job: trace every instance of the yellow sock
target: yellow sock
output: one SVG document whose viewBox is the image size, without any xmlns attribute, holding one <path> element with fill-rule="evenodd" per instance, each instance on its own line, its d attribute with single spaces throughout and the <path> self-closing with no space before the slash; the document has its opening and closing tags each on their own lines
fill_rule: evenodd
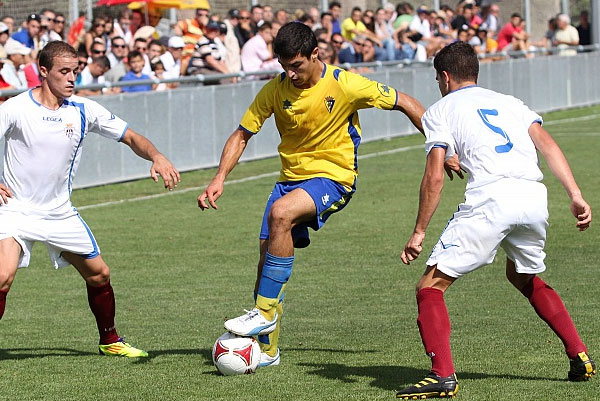
<svg viewBox="0 0 600 401">
<path fill-rule="evenodd" d="M 281 320 L 283 313 L 283 300 L 277 304 L 276 310 L 277 314 L 278 314 L 276 328 L 273 332 L 268 335 L 268 342 L 261 342 L 261 339 L 265 340 L 262 335 L 258 337 L 259 344 L 261 348 L 261 351 L 272 357 L 273 357 L 277 354 L 278 342 L 281 325 Z"/>
</svg>

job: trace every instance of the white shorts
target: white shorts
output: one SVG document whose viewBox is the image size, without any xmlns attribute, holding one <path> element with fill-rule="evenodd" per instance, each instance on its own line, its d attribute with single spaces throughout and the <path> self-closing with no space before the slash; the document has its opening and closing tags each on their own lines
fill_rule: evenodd
<svg viewBox="0 0 600 401">
<path fill-rule="evenodd" d="M 523 180 L 504 179 L 502 180 L 467 192 L 465 203 L 459 205 L 458 209 L 446 226 L 426 263 L 429 266 L 437 265 L 437 269 L 449 276 L 456 278 L 466 274 L 482 266 L 492 263 L 499 246 L 504 249 L 508 258 L 515 262 L 517 273 L 538 274 L 545 270 L 544 260 L 545 256 L 544 249 L 548 219 L 546 187 L 541 183 Z"/>
<path fill-rule="evenodd" d="M 87 259 L 93 258 L 99 255 L 100 251 L 92 232 L 77 211 L 73 208 L 64 213 L 50 215 L 37 211 L 24 209 L 18 210 L 9 206 L 12 200 L 6 205 L 0 206 L 0 240 L 12 237 L 21 245 L 22 251 L 18 267 L 28 267 L 31 253 L 34 242 L 42 242 L 46 244 L 52 264 L 56 268 L 71 265 L 61 256 L 62 252 L 67 251 L 81 256 Z"/>
</svg>

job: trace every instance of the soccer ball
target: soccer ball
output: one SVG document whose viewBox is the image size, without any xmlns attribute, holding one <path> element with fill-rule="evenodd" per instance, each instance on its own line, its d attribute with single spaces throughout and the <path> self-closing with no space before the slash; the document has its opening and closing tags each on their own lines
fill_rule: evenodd
<svg viewBox="0 0 600 401">
<path fill-rule="evenodd" d="M 257 341 L 251 337 L 243 337 L 227 332 L 219 337 L 214 344 L 212 351 L 212 356 L 213 362 L 220 373 L 226 376 L 248 374 L 254 373 L 257 368 L 260 361 L 261 350 Z"/>
</svg>

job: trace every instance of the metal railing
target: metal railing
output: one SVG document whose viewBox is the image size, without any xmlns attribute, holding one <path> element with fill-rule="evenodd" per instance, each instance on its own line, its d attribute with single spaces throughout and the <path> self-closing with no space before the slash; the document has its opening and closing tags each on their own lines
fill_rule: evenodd
<svg viewBox="0 0 600 401">
<path fill-rule="evenodd" d="M 171 83 L 184 84 L 214 84 L 224 79 L 240 78 L 242 80 L 248 77 L 269 77 L 281 73 L 281 70 L 270 70 L 268 71 L 258 71 L 248 72 L 242 71 L 234 73 L 222 74 L 201 74 L 190 76 L 184 76 L 177 78 L 161 79 L 153 78 L 144 80 L 132 81 L 105 82 L 103 83 L 76 86 L 76 90 L 100 90 L 121 87 L 152 85 L 163 83 L 167 84 Z M 546 56 L 554 56 L 566 50 L 574 50 L 580 52 L 600 51 L 600 44 L 595 44 L 584 46 L 554 47 L 550 48 L 538 48 L 529 50 L 503 51 L 478 55 L 479 60 L 492 59 L 497 60 L 511 58 L 523 58 L 530 54 Z M 373 68 L 378 69 L 390 67 L 391 68 L 403 68 L 425 66 L 430 66 L 432 63 L 432 59 L 425 61 L 418 61 L 406 59 L 402 60 L 380 61 L 357 63 L 343 63 L 338 66 L 347 70 L 353 68 Z M 0 97 L 8 97 L 20 94 L 29 89 L 10 89 L 6 90 L 0 90 Z"/>
</svg>

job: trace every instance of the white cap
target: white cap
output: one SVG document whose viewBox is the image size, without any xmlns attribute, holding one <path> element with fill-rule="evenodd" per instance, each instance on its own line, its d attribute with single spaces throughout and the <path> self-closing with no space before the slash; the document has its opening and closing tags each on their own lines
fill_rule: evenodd
<svg viewBox="0 0 600 401">
<path fill-rule="evenodd" d="M 185 47 L 185 43 L 182 37 L 178 36 L 172 36 L 168 41 L 168 47 L 175 48 L 183 48 Z"/>
<path fill-rule="evenodd" d="M 19 54 L 24 55 L 28 55 L 31 53 L 31 49 L 25 46 L 19 42 L 11 38 L 9 38 L 9 39 L 4 46 L 5 51 L 9 55 Z"/>
<path fill-rule="evenodd" d="M 3 22 L 0 22 L 0 33 L 7 32 L 9 31 L 9 27 Z"/>
</svg>

